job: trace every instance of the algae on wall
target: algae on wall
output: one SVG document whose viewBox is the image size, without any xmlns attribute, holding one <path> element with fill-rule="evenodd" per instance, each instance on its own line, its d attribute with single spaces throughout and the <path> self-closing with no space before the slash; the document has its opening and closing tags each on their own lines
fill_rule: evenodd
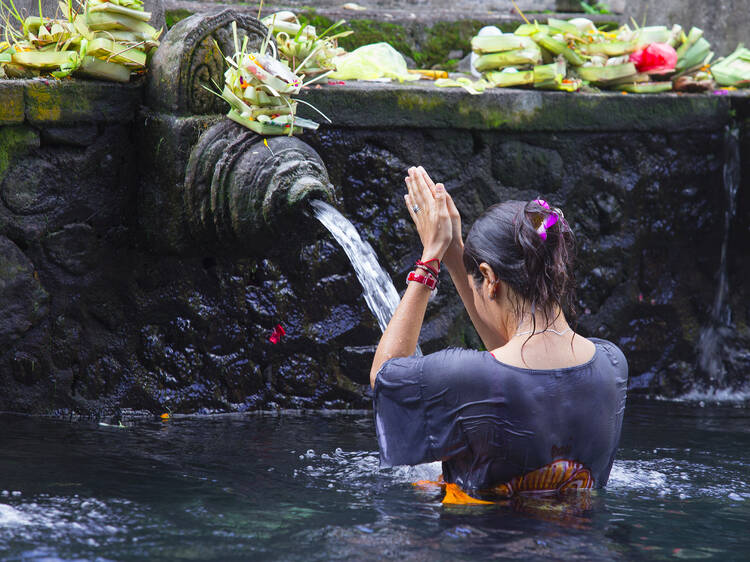
<svg viewBox="0 0 750 562">
<path fill-rule="evenodd" d="M 364 45 L 380 42 L 387 42 L 403 55 L 412 59 L 419 68 L 431 68 L 436 66 L 450 70 L 454 69 L 458 61 L 454 59 L 449 59 L 449 54 L 453 51 L 460 51 L 465 55 L 470 52 L 470 40 L 486 23 L 476 20 L 461 20 L 453 22 L 440 21 L 428 26 L 422 22 L 408 23 L 395 23 L 366 19 L 347 20 L 346 24 L 355 33 L 339 40 L 339 45 L 349 51 Z M 336 22 L 325 16 L 320 15 L 313 11 L 306 11 L 299 15 L 301 20 L 315 26 L 317 30 L 323 30 Z"/>
</svg>

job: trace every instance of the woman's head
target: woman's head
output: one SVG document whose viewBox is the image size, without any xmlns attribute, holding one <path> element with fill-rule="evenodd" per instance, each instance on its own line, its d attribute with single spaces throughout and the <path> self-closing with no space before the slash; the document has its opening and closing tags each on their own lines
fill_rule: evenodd
<svg viewBox="0 0 750 562">
<path fill-rule="evenodd" d="M 575 244 L 574 235 L 558 209 L 550 208 L 544 201 L 534 200 L 529 202 L 510 201 L 494 205 L 486 210 L 474 223 L 466 239 L 463 259 L 467 272 L 474 278 L 475 288 L 480 286 L 486 279 L 487 268 L 480 269 L 480 264 L 487 264 L 498 280 L 503 282 L 509 290 L 510 299 L 514 306 L 514 312 L 519 321 L 524 314 L 531 312 L 543 314 L 548 326 L 560 311 L 572 313 L 572 301 L 574 290 L 573 263 Z"/>
</svg>

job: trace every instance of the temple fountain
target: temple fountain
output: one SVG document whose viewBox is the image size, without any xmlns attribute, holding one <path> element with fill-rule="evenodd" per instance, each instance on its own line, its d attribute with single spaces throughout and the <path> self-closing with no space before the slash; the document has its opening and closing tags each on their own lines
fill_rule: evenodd
<svg viewBox="0 0 750 562">
<path fill-rule="evenodd" d="M 748 206 L 747 189 L 749 99 L 745 96 L 576 94 L 501 89 L 476 96 L 417 83 L 400 85 L 348 82 L 307 89 L 299 95 L 331 117 L 334 123 L 297 138 L 262 138 L 226 120 L 224 102 L 202 86 L 222 81 L 224 54 L 232 51 L 231 22 L 257 47 L 266 31 L 254 17 L 231 10 L 185 18 L 164 35 L 146 80 L 123 85 L 91 81 L 1 81 L 0 123 L 0 302 L 6 314 L 0 320 L 0 409 L 38 413 L 99 415 L 127 412 L 202 412 L 294 408 L 356 408 L 369 406 L 368 370 L 383 320 L 372 315 L 347 256 L 315 217 L 308 202 L 316 200 L 332 205 L 350 221 L 398 288 L 418 253 L 417 238 L 403 204 L 403 175 L 408 166 L 420 163 L 447 185 L 467 225 L 487 206 L 499 200 L 544 197 L 563 208 L 579 238 L 579 327 L 584 333 L 614 340 L 628 355 L 633 391 L 670 396 L 681 396 L 698 382 L 699 340 L 714 321 L 717 271 L 732 290 L 720 300 L 733 314 L 720 327 L 725 368 L 722 384 L 729 394 L 746 385 L 748 336 L 746 294 Z M 481 345 L 445 275 L 442 288 L 429 307 L 419 343 L 426 353 L 450 345 Z M 727 227 L 724 182 L 725 127 L 737 124 L 738 175 L 734 218 Z"/>
</svg>

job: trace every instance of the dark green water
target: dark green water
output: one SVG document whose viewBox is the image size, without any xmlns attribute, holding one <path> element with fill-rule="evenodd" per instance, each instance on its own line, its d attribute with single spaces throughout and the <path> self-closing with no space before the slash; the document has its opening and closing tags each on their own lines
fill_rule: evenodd
<svg viewBox="0 0 750 562">
<path fill-rule="evenodd" d="M 522 513 L 509 506 L 443 507 L 438 493 L 417 490 L 410 482 L 438 476 L 439 465 L 379 471 L 371 415 L 304 415 L 189 418 L 134 423 L 124 428 L 0 415 L 0 557 L 4 560 L 361 560 L 404 559 L 438 561 L 502 559 L 618 560 L 671 559 L 747 560 L 750 555 L 750 410 L 728 406 L 702 408 L 681 403 L 629 402 L 621 447 L 607 490 L 596 494 L 582 510 L 551 504 L 525 506 Z"/>
</svg>

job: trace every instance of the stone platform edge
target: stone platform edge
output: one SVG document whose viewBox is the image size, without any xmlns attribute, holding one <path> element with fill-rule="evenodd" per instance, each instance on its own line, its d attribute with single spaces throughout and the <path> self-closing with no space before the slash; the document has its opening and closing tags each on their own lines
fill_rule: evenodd
<svg viewBox="0 0 750 562">
<path fill-rule="evenodd" d="M 11 125 L 26 122 L 33 125 L 53 124 L 72 125 L 84 122 L 107 122 L 112 123 L 132 121 L 143 99 L 143 80 L 139 79 L 126 84 L 100 81 L 76 80 L 32 79 L 28 80 L 0 80 L 0 125 Z"/>
<path fill-rule="evenodd" d="M 449 128 L 477 130 L 570 131 L 665 131 L 714 130 L 724 127 L 736 113 L 746 114 L 750 104 L 750 92 L 738 92 L 722 96 L 710 94 L 666 94 L 574 93 L 513 89 L 491 89 L 479 95 L 472 95 L 459 88 L 439 88 L 425 81 L 414 83 L 349 82 L 304 90 L 298 97 L 312 105 L 331 119 L 332 123 L 328 124 L 313 110 L 300 104 L 298 113 L 331 127 L 379 128 L 396 127 Z"/>
<path fill-rule="evenodd" d="M 458 88 L 439 88 L 426 81 L 415 83 L 388 83 L 348 81 L 339 85 L 324 85 L 303 90 L 298 97 L 318 109 L 333 121 L 329 124 L 314 110 L 300 103 L 299 114 L 317 121 L 323 126 L 350 128 L 387 128 L 396 127 L 451 128 L 475 130 L 572 131 L 661 131 L 718 130 L 736 116 L 748 118 L 750 114 L 750 91 L 741 91 L 722 96 L 710 94 L 685 94 L 623 95 L 619 92 L 590 94 L 511 89 L 495 89 L 473 96 Z M 143 103 L 143 79 L 123 85 L 96 80 L 0 80 L 0 125 L 27 123 L 38 126 L 46 123 L 73 124 L 84 122 L 132 122 Z"/>
</svg>

